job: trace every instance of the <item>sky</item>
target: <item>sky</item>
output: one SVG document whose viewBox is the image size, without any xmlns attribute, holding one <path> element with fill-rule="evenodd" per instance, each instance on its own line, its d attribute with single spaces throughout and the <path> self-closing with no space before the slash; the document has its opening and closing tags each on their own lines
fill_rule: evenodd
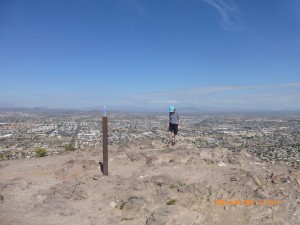
<svg viewBox="0 0 300 225">
<path fill-rule="evenodd" d="M 92 108 L 133 106 L 151 109 L 167 109 L 172 103 L 180 112 L 180 108 L 264 110 L 300 110 L 300 0 L 104 0 L 0 0 L 0 107 Z"/>
</svg>

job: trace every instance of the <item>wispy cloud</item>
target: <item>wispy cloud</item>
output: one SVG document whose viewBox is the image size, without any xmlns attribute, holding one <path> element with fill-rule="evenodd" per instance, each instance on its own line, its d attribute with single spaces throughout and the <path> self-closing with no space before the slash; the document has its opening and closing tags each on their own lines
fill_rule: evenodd
<svg viewBox="0 0 300 225">
<path fill-rule="evenodd" d="M 236 5 L 229 0 L 202 0 L 217 10 L 220 15 L 222 19 L 221 26 L 224 30 L 244 30 L 240 24 L 240 11 Z"/>
<path fill-rule="evenodd" d="M 182 106 L 209 107 L 219 107 L 224 108 L 229 107 L 262 109 L 296 109 L 300 110 L 300 83 L 288 83 L 286 84 L 273 84 L 261 85 L 239 86 L 221 86 L 203 87 L 183 89 L 174 91 L 151 93 L 133 96 L 126 99 L 126 103 L 129 104 L 140 105 L 154 107 L 159 106 L 159 107 L 171 104 Z"/>
</svg>

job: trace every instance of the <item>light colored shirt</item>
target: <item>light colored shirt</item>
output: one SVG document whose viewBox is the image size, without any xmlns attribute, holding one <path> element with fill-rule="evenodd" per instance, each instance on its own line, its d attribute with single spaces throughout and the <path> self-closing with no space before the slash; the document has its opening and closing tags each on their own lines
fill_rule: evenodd
<svg viewBox="0 0 300 225">
<path fill-rule="evenodd" d="M 169 122 L 172 124 L 179 124 L 179 116 L 177 112 L 170 112 L 169 115 Z"/>
</svg>

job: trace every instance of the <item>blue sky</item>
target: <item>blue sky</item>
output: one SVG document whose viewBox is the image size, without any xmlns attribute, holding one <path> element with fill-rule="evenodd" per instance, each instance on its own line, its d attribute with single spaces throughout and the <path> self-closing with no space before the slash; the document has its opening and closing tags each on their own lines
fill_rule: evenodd
<svg viewBox="0 0 300 225">
<path fill-rule="evenodd" d="M 9 107 L 21 106 L 26 107 L 79 108 L 109 106 L 133 106 L 151 108 L 167 108 L 171 103 L 178 107 L 221 108 L 230 108 L 260 110 L 300 110 L 300 1 L 295 0 L 115 0 L 0 0 L 0 106 Z"/>
</svg>

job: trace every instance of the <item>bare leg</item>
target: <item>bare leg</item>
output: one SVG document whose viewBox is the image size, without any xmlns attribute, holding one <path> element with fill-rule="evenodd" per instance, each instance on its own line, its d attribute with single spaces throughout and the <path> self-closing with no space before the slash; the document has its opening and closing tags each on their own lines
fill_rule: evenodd
<svg viewBox="0 0 300 225">
<path fill-rule="evenodd" d="M 169 131 L 168 135 L 169 133 L 169 144 L 172 140 L 172 132 Z"/>
</svg>

